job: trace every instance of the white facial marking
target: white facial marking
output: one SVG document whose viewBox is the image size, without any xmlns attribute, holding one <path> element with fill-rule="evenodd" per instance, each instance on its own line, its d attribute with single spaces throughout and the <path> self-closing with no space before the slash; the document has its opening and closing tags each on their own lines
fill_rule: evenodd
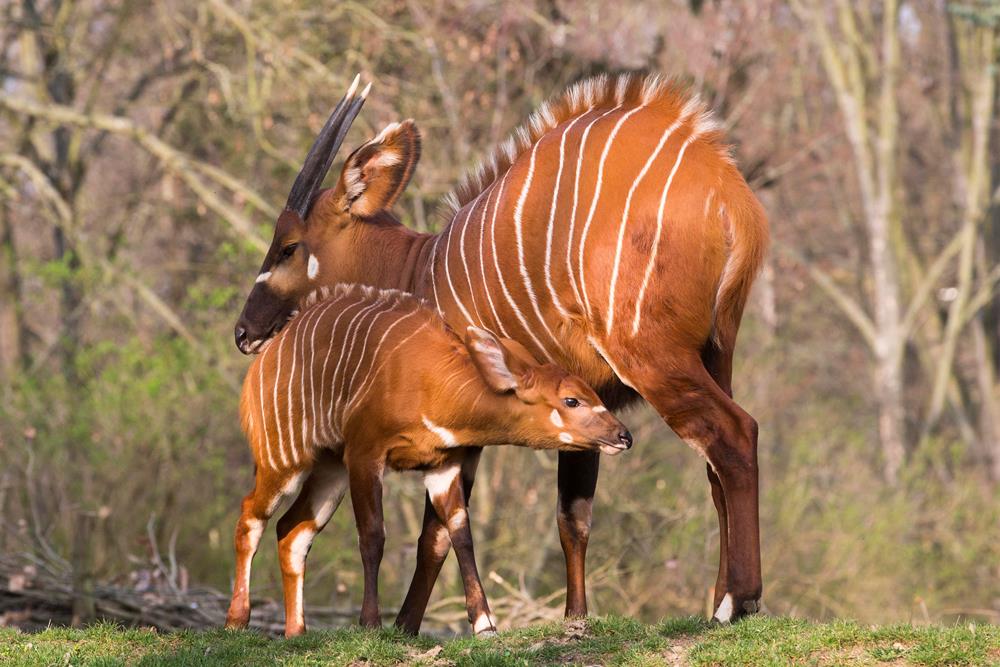
<svg viewBox="0 0 1000 667">
<path fill-rule="evenodd" d="M 565 443 L 572 443 L 574 440 L 573 436 L 569 433 L 565 431 L 561 431 L 559 435 L 559 440 Z"/>
<path fill-rule="evenodd" d="M 448 492 L 460 472 L 460 467 L 456 464 L 439 469 L 425 472 L 424 477 L 425 487 L 432 498 L 440 497 Z"/>
<path fill-rule="evenodd" d="M 608 411 L 606 407 L 604 406 L 597 406 L 591 409 L 595 413 L 603 413 Z"/>
<path fill-rule="evenodd" d="M 485 613 L 481 613 L 477 618 L 473 626 L 473 633 L 478 634 L 486 631 L 495 630 L 495 625 L 489 614 Z"/>
<path fill-rule="evenodd" d="M 563 420 L 557 409 L 553 409 L 550 414 L 550 421 L 558 428 L 563 428 L 564 424 Z"/>
<path fill-rule="evenodd" d="M 456 437 L 453 432 L 448 429 L 437 425 L 425 416 L 422 415 L 422 419 L 423 423 L 429 430 L 440 438 L 445 448 L 450 448 L 458 446 L 458 442 Z"/>
<path fill-rule="evenodd" d="M 255 283 L 260 283 L 265 282 L 272 276 L 272 272 L 268 271 L 260 274 L 256 277 Z"/>
<path fill-rule="evenodd" d="M 308 260 L 307 269 L 307 275 L 310 280 L 314 280 L 317 276 L 319 271 L 319 264 L 318 260 L 315 255 L 310 255 Z"/>
<path fill-rule="evenodd" d="M 733 603 L 731 594 L 727 593 L 724 598 L 714 616 L 715 619 L 721 623 L 729 623 L 732 617 L 733 609 Z"/>
</svg>

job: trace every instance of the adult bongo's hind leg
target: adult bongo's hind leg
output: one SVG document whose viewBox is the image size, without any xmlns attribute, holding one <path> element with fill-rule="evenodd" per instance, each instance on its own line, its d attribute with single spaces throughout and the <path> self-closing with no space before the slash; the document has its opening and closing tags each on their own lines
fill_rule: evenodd
<svg viewBox="0 0 1000 667">
<path fill-rule="evenodd" d="M 599 454 L 588 452 L 558 452 L 558 483 L 557 522 L 561 545 L 565 556 L 567 579 L 566 617 L 582 617 L 587 615 L 585 568 L 586 554 L 591 526 L 593 501 L 599 470 Z"/>
<path fill-rule="evenodd" d="M 285 607 L 285 637 L 295 636 L 305 631 L 303 592 L 306 557 L 316 534 L 322 531 L 339 506 L 347 490 L 347 470 L 340 458 L 329 451 L 323 451 L 317 460 L 297 499 L 277 523 L 279 559 L 282 572 Z"/>
<path fill-rule="evenodd" d="M 248 626 L 250 615 L 250 600 L 249 596 L 251 565 L 267 522 L 286 493 L 292 493 L 296 491 L 292 482 L 305 472 L 281 471 L 268 471 L 258 467 L 256 472 L 254 489 L 244 497 L 241 506 L 241 514 L 237 522 L 235 533 L 236 570 L 231 604 L 227 614 L 226 627 L 240 628 Z"/>
<path fill-rule="evenodd" d="M 382 481 L 384 462 L 367 459 L 348 461 L 351 498 L 355 515 L 364 575 L 364 593 L 359 623 L 364 627 L 381 627 L 381 622 L 378 595 L 378 574 L 384 551 L 385 536 L 382 495 Z"/>
<path fill-rule="evenodd" d="M 758 503 L 757 422 L 724 392 L 709 374 L 698 355 L 692 354 L 673 359 L 669 366 L 650 360 L 636 359 L 625 371 L 633 385 L 656 409 L 678 435 L 706 458 L 722 492 L 715 504 L 720 513 L 720 526 L 725 526 L 725 565 L 719 571 L 725 575 L 724 593 L 716 610 L 715 619 L 726 622 L 758 610 L 761 591 Z"/>
<path fill-rule="evenodd" d="M 425 494 L 425 507 L 422 530 L 418 541 L 417 554 L 417 562 L 414 575 L 394 625 L 409 633 L 415 634 L 419 631 L 432 590 L 451 545 L 447 527 L 441 522 L 428 494 Z M 461 466 L 464 501 L 468 504 L 482 450 L 481 448 L 466 448 Z"/>
</svg>

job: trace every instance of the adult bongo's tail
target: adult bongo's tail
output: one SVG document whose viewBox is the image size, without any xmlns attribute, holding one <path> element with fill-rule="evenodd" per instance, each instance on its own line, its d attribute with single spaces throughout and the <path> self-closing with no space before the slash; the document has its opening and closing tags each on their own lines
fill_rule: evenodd
<svg viewBox="0 0 1000 667">
<path fill-rule="evenodd" d="M 768 221 L 762 206 L 744 181 L 740 177 L 728 195 L 720 198 L 718 215 L 726 235 L 728 250 L 728 257 L 719 282 L 715 302 L 712 340 L 721 351 L 732 352 L 745 304 L 754 281 L 766 255 L 769 239 Z"/>
</svg>

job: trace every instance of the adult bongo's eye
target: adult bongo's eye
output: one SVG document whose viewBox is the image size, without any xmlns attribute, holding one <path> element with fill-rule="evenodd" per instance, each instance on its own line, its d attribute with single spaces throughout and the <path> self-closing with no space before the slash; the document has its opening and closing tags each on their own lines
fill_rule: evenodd
<svg viewBox="0 0 1000 667">
<path fill-rule="evenodd" d="M 281 254 L 281 259 L 286 259 L 294 254 L 298 246 L 296 242 L 283 247 Z"/>
<path fill-rule="evenodd" d="M 577 398 L 569 397 L 562 400 L 564 404 L 567 408 L 574 408 L 578 407 L 580 403 Z"/>
</svg>

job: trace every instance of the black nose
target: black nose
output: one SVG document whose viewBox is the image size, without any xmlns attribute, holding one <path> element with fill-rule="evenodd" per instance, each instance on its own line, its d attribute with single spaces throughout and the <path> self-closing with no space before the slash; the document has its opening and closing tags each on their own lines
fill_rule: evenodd
<svg viewBox="0 0 1000 667">
<path fill-rule="evenodd" d="M 237 325 L 235 329 L 235 341 L 236 345 L 241 351 L 245 351 L 248 335 L 246 328 L 242 326 Z"/>
<path fill-rule="evenodd" d="M 619 433 L 618 437 L 620 442 L 624 444 L 626 449 L 630 449 L 633 443 L 633 439 L 631 434 L 628 430 L 624 430 Z"/>
</svg>

